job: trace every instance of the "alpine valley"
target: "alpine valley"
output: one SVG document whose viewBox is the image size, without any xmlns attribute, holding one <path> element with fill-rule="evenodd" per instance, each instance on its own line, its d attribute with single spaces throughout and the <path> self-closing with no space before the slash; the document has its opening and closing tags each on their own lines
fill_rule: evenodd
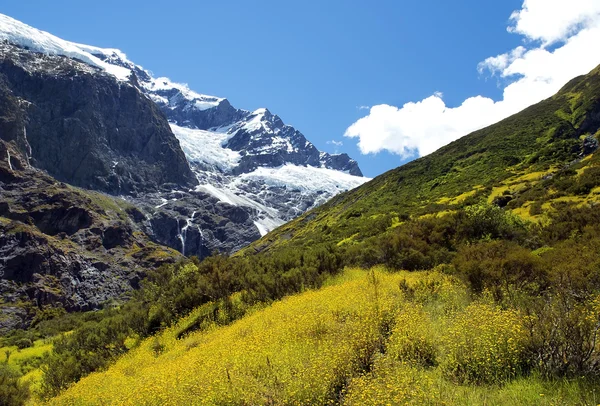
<svg viewBox="0 0 600 406">
<path fill-rule="evenodd" d="M 350 157 L 319 152 L 303 135 L 267 110 L 237 110 L 225 99 L 200 94 L 164 78 L 157 78 L 127 59 L 123 52 L 67 42 L 0 15 L 0 355 L 0 405 L 431 405 L 598 405 L 600 373 L 600 66 L 567 81 L 556 94 L 492 125 L 467 134 L 432 153 L 368 180 Z"/>
<path fill-rule="evenodd" d="M 366 182 L 356 162 L 345 154 L 333 155 L 318 150 L 298 131 L 264 108 L 252 112 L 233 108 L 227 99 L 199 94 L 166 78 L 155 78 L 147 71 L 127 59 L 121 51 L 71 43 L 0 14 L 0 135 L 3 165 L 0 251 L 3 296 L 11 301 L 35 299 L 37 306 L 59 301 L 69 310 L 91 309 L 136 287 L 143 267 L 131 265 L 151 246 L 166 245 L 186 256 L 206 257 L 213 252 L 232 254 L 276 227 L 338 194 Z M 11 306 L 2 306 L 6 319 L 0 323 L 0 328 L 25 326 L 29 319 L 24 311 Z M 171 260 L 179 257 L 174 251 L 159 249 Z M 97 207 L 100 200 L 106 207 Z"/>
</svg>

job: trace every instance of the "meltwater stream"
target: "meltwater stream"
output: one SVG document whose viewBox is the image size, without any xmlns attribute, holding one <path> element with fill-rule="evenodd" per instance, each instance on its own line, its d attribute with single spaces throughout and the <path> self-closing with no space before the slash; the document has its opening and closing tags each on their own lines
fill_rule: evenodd
<svg viewBox="0 0 600 406">
<path fill-rule="evenodd" d="M 195 217 L 196 211 L 194 211 L 191 216 L 190 218 L 186 219 L 186 225 L 182 228 L 180 230 L 178 236 L 181 242 L 182 246 L 182 255 L 186 256 L 185 255 L 185 248 L 186 244 L 187 232 L 188 228 L 192 225 L 194 217 Z M 199 225 L 198 228 L 202 236 Z M 179 219 L 178 221 L 178 228 L 179 226 Z"/>
</svg>

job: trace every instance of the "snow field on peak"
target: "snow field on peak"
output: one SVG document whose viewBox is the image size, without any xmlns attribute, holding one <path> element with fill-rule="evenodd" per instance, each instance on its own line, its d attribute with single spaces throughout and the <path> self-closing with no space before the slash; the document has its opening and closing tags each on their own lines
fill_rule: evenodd
<svg viewBox="0 0 600 406">
<path fill-rule="evenodd" d="M 172 82 L 169 78 L 163 77 L 153 78 L 148 82 L 142 84 L 145 89 L 149 92 L 156 92 L 174 89 L 178 90 L 185 99 L 190 101 L 194 101 L 193 107 L 199 110 L 206 110 L 217 106 L 225 99 L 213 96 L 206 95 L 195 92 L 190 89 L 187 84 L 177 83 Z M 154 95 L 167 105 L 169 101 L 165 98 L 157 95 Z"/>
<path fill-rule="evenodd" d="M 58 55 L 79 60 L 101 69 L 122 81 L 128 81 L 132 70 L 109 62 L 121 63 L 133 67 L 137 66 L 127 58 L 126 54 L 117 49 L 98 47 L 66 41 L 47 32 L 37 29 L 3 14 L 0 14 L 0 41 L 6 41 L 11 44 L 26 48 L 32 51 L 50 55 Z M 179 90 L 185 99 L 194 101 L 193 107 L 199 110 L 204 110 L 215 107 L 225 99 L 197 93 L 189 89 L 188 85 L 171 82 L 168 78 L 152 78 L 150 82 L 142 83 L 142 85 L 148 92 L 175 89 Z M 108 63 L 95 55 L 103 55 L 109 61 Z"/>
<path fill-rule="evenodd" d="M 249 132 L 258 131 L 260 130 L 271 131 L 270 129 L 265 126 L 263 119 L 266 113 L 266 108 L 259 108 L 250 114 L 251 119 L 243 124 L 241 128 Z"/>
<path fill-rule="evenodd" d="M 321 167 L 303 166 L 287 164 L 282 166 L 273 168 L 267 167 L 260 167 L 249 173 L 243 173 L 232 180 L 232 187 L 248 181 L 258 181 L 269 186 L 282 187 L 292 190 L 298 190 L 306 193 L 323 192 L 332 196 L 341 192 L 355 188 L 370 180 L 369 178 L 354 176 L 343 172 Z M 193 163 L 204 163 L 218 168 L 224 172 L 229 172 L 237 166 L 241 157 L 239 153 L 223 146 L 233 134 L 227 133 L 186 128 L 170 123 L 171 129 L 180 142 L 181 147 L 189 161 Z M 221 200 L 234 205 L 239 205 L 240 201 L 234 202 L 224 196 L 216 196 Z"/>
<path fill-rule="evenodd" d="M 354 176 L 349 174 L 334 170 L 325 168 L 318 168 L 310 166 L 299 166 L 291 164 L 287 164 L 276 168 L 260 167 L 252 172 L 240 175 L 235 182 L 239 182 L 243 180 L 261 181 L 270 186 L 285 187 L 292 190 L 298 190 L 302 192 L 324 192 L 332 196 L 337 194 L 357 187 L 370 180 L 370 178 Z"/>
<path fill-rule="evenodd" d="M 175 136 L 180 142 L 181 147 L 189 162 L 203 163 L 214 166 L 225 172 L 229 171 L 237 166 L 241 157 L 239 153 L 222 146 L 232 136 L 225 133 L 193 129 L 178 126 L 174 123 L 170 123 L 171 128 Z"/>
<path fill-rule="evenodd" d="M 102 69 L 118 78 L 120 80 L 127 80 L 131 72 L 129 69 L 107 63 L 92 54 L 92 52 L 101 52 L 107 55 L 113 54 L 118 52 L 118 56 L 126 56 L 122 52 L 111 49 L 102 49 L 78 44 L 63 40 L 51 34 L 34 28 L 5 15 L 0 14 L 0 41 L 6 41 L 12 44 L 27 48 L 35 52 L 39 52 L 49 55 L 59 55 L 77 59 Z"/>
</svg>

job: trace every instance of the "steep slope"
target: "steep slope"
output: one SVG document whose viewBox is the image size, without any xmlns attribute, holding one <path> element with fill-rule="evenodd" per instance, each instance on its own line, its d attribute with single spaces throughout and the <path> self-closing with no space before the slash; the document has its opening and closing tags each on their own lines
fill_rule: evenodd
<svg viewBox="0 0 600 406">
<path fill-rule="evenodd" d="M 360 405 L 373 398 L 377 404 L 401 403 L 416 390 L 415 371 L 435 379 L 435 386 L 425 386 L 426 397 L 435 387 L 458 404 L 501 402 L 502 398 L 487 397 L 488 389 L 533 382 L 526 402 L 516 395 L 503 403 L 539 403 L 539 388 L 568 383 L 573 376 L 582 381 L 572 395 L 583 403 L 598 385 L 600 352 L 597 341 L 600 300 L 600 214 L 600 155 L 597 151 L 600 125 L 600 68 L 571 81 L 555 96 L 497 124 L 467 136 L 433 154 L 388 173 L 319 207 L 273 232 L 238 255 L 186 261 L 152 271 L 136 298 L 120 309 L 100 313 L 102 319 L 85 324 L 56 343 L 45 372 L 50 394 L 66 403 L 114 402 L 142 394 L 144 402 L 185 402 L 189 397 L 209 396 L 212 403 L 252 398 L 258 404 L 345 402 Z M 295 319 L 290 313 L 276 317 L 282 324 L 264 323 L 269 313 L 256 313 L 256 308 L 271 304 L 277 309 L 289 294 L 319 288 L 341 274 L 345 266 L 383 264 L 387 275 L 383 278 L 372 269 L 359 290 L 366 317 L 351 308 L 335 308 L 353 295 L 348 291 L 322 303 L 317 292 L 304 293 L 310 306 L 322 304 L 325 310 L 316 316 L 298 301 L 290 308 L 307 321 Z M 118 358 L 131 348 L 131 337 L 148 337 L 161 326 L 173 326 L 138 344 L 129 355 Z M 392 270 L 432 270 L 437 277 L 418 280 L 420 273 L 393 275 Z M 299 365 L 315 368 L 303 385 Z M 474 397 L 452 396 L 459 387 L 473 392 Z M 105 333 L 91 344 L 86 337 L 100 329 Z M 212 327 L 233 322 L 241 317 L 246 319 L 216 332 Z M 379 322 L 344 330 L 362 319 Z M 96 372 L 116 361 L 112 370 Z M 523 222 L 517 214 L 539 224 Z M 273 331 L 284 334 L 273 340 Z"/>
<path fill-rule="evenodd" d="M 196 190 L 206 192 L 223 202 L 244 208 L 249 214 L 261 235 L 306 211 L 323 203 L 336 194 L 353 188 L 367 181 L 363 176 L 357 163 L 346 154 L 331 154 L 320 151 L 297 130 L 266 109 L 262 108 L 252 112 L 234 108 L 227 99 L 195 93 L 185 85 L 171 82 L 168 78 L 154 78 L 148 71 L 128 60 L 122 52 L 109 49 L 93 48 L 90 52 L 103 62 L 130 70 L 141 88 L 161 109 L 169 120 L 174 133 L 180 141 L 201 186 Z M 323 181 L 314 182 L 315 176 Z"/>
<path fill-rule="evenodd" d="M 336 196 L 324 205 L 307 213 L 279 228 L 251 246 L 246 252 L 273 250 L 282 247 L 305 246 L 308 240 L 314 243 L 354 244 L 378 233 L 390 230 L 408 218 L 449 212 L 483 200 L 511 210 L 525 218 L 545 222 L 545 215 L 565 203 L 592 204 L 600 200 L 600 180 L 596 175 L 600 158 L 595 152 L 598 148 L 600 133 L 600 66 L 586 75 L 573 79 L 554 96 L 535 105 L 496 124 L 470 134 L 428 155 L 388 172 L 353 190 Z"/>
<path fill-rule="evenodd" d="M 326 287 L 291 296 L 259 310 L 228 326 L 221 326 L 181 337 L 179 333 L 207 310 L 199 308 L 174 326 L 146 340 L 108 368 L 84 378 L 51 401 L 52 405 L 157 404 L 213 405 L 218 404 L 384 405 L 514 405 L 593 404 L 596 385 L 582 378 L 576 387 L 570 380 L 553 379 L 547 382 L 537 374 L 504 381 L 499 385 L 456 384 L 447 371 L 462 353 L 473 354 L 472 362 L 484 369 L 500 361 L 512 366 L 516 357 L 522 356 L 526 336 L 524 322 L 515 312 L 475 302 L 469 305 L 465 287 L 449 276 L 433 272 L 386 272 L 376 269 L 370 271 L 350 270 Z M 419 301 L 404 294 L 398 285 L 416 291 L 428 304 L 424 307 Z M 425 292 L 431 285 L 435 286 L 435 294 Z"/>
<path fill-rule="evenodd" d="M 97 309 L 112 299 L 121 299 L 133 289 L 137 288 L 147 269 L 180 259 L 181 255 L 175 251 L 153 243 L 144 232 L 145 217 L 140 211 L 123 200 L 66 185 L 30 166 L 18 150 L 15 141 L 8 143 L 0 139 L 0 293 L 2 297 L 0 304 L 0 333 L 28 326 L 30 322 L 48 307 L 59 307 L 68 311 Z"/>
<path fill-rule="evenodd" d="M 204 256 L 213 251 L 234 252 L 281 224 L 326 201 L 337 193 L 351 189 L 365 182 L 357 163 L 345 154 L 333 155 L 321 152 L 298 131 L 264 108 L 251 112 L 234 108 L 226 99 L 197 93 L 166 78 L 155 78 L 147 71 L 132 62 L 120 50 L 100 48 L 69 42 L 0 14 L 0 38 L 4 63 L 0 67 L 6 90 L 18 99 L 20 121 L 11 122 L 11 135 L 4 135 L 3 139 L 15 139 L 23 152 L 32 156 L 32 164 L 49 171 L 51 175 L 76 185 L 126 196 L 134 204 L 140 206 L 149 218 L 154 238 L 186 254 Z M 55 97 L 67 99 L 68 103 L 53 104 Z M 171 132 L 179 139 L 188 163 Z"/>
<path fill-rule="evenodd" d="M 0 97 L 4 106 L 12 102 L 12 111 L 4 110 L 4 114 L 11 114 L 21 118 L 12 123 L 12 131 L 2 131 L 1 138 L 7 141 L 15 140 L 34 166 L 43 169 L 56 178 L 81 187 L 117 194 L 133 194 L 156 190 L 171 185 L 194 185 L 196 181 L 182 152 L 165 119 L 157 108 L 134 86 L 81 62 L 63 57 L 39 55 L 6 43 L 0 45 Z"/>
</svg>

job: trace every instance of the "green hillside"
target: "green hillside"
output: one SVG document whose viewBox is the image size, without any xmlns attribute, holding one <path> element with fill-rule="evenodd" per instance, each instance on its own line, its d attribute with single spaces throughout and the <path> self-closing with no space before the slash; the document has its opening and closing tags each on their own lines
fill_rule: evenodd
<svg viewBox="0 0 600 406">
<path fill-rule="evenodd" d="M 33 401 L 63 404 L 199 404 L 215 405 L 370 404 L 597 404 L 600 375 L 600 157 L 600 67 L 589 74 L 572 80 L 557 95 L 487 128 L 472 133 L 430 155 L 382 175 L 283 226 L 233 257 L 213 256 L 201 262 L 194 258 L 148 270 L 140 290 L 123 306 L 52 321 L 54 338 L 37 331 L 35 338 L 44 338 L 52 352 L 39 362 L 39 372 L 28 373 L 34 384 Z M 8 379 L 21 393 L 14 374 Z"/>
<path fill-rule="evenodd" d="M 245 252 L 259 252 L 285 246 L 301 247 L 321 243 L 352 244 L 389 230 L 408 218 L 448 212 L 482 201 L 496 202 L 529 220 L 544 221 L 546 214 L 565 201 L 579 204 L 599 200 L 600 171 L 597 167 L 599 157 L 590 154 L 596 145 L 600 127 L 600 66 L 587 75 L 573 79 L 554 96 L 498 123 L 465 136 L 431 154 L 388 172 L 360 187 L 335 197 L 327 203 L 286 224 L 250 246 Z"/>
</svg>

